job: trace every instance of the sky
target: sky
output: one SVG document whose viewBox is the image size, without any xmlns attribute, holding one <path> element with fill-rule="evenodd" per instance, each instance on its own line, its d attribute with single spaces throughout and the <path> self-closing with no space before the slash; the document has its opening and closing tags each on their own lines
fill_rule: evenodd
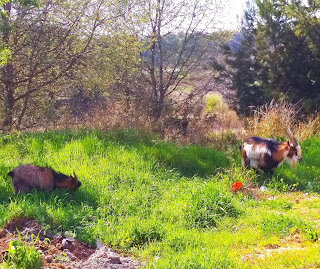
<svg viewBox="0 0 320 269">
<path fill-rule="evenodd" d="M 225 4 L 225 8 L 223 12 L 222 13 L 222 27 L 225 29 L 231 30 L 235 30 L 239 27 L 244 10 L 246 6 L 246 1 L 248 0 L 226 0 Z"/>
</svg>

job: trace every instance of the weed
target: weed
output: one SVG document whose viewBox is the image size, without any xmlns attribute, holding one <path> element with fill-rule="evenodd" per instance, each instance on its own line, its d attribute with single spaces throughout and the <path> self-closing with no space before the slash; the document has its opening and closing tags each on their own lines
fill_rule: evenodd
<svg viewBox="0 0 320 269">
<path fill-rule="evenodd" d="M 28 269 L 34 269 L 41 268 L 41 257 L 39 252 L 35 249 L 34 244 L 38 241 L 38 237 L 34 238 L 33 234 L 31 234 L 31 239 L 29 244 L 23 242 L 20 233 L 18 232 L 19 239 L 10 241 L 6 256 L 3 260 L 1 264 L 1 268 L 5 268 Z M 27 238 L 27 233 L 26 236 Z"/>
<path fill-rule="evenodd" d="M 278 102 L 274 100 L 269 103 L 257 109 L 254 113 L 253 118 L 248 121 L 249 133 L 254 135 L 269 138 L 267 137 L 273 138 L 284 137 L 286 136 L 285 131 L 289 125 L 287 124 L 292 124 L 296 121 L 299 109 L 298 110 L 298 105 L 293 105 L 283 100 Z"/>
</svg>

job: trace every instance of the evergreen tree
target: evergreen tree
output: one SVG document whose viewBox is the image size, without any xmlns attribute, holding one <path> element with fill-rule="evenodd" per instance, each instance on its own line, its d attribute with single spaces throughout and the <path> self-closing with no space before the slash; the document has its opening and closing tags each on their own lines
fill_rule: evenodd
<svg viewBox="0 0 320 269">
<path fill-rule="evenodd" d="M 232 80 L 232 85 L 238 93 L 239 111 L 247 114 L 251 107 L 255 107 L 267 103 L 273 99 L 286 98 L 295 103 L 301 101 L 305 112 L 311 112 L 315 109 L 320 98 L 319 88 L 320 84 L 320 41 L 320 20 L 314 15 L 319 11 L 320 5 L 311 4 L 307 7 L 297 0 L 288 1 L 284 0 L 255 0 L 256 6 L 250 6 L 245 13 L 239 46 L 232 45 L 226 50 L 227 62 L 231 67 L 229 74 Z"/>
</svg>

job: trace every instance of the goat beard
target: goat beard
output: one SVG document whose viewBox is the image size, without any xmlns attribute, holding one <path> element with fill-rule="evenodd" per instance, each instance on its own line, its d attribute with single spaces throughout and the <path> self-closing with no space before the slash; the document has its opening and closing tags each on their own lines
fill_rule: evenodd
<svg viewBox="0 0 320 269">
<path fill-rule="evenodd" d="M 290 162 L 290 166 L 291 164 L 292 169 L 295 169 L 298 162 L 299 161 L 295 159 L 291 159 Z"/>
</svg>

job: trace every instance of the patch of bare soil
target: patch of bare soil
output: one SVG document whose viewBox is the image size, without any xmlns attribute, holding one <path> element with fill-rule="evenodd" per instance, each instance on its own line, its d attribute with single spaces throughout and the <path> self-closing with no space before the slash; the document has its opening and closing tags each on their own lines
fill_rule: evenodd
<svg viewBox="0 0 320 269">
<path fill-rule="evenodd" d="M 38 235 L 38 239 L 34 244 L 36 250 L 40 252 L 42 257 L 42 264 L 41 268 L 64 269 L 101 269 L 107 268 L 110 269 L 131 269 L 140 267 L 140 263 L 128 257 L 121 256 L 107 247 L 100 244 L 96 249 L 73 238 L 60 235 L 56 236 L 44 232 L 42 226 L 34 220 L 22 218 L 18 218 L 12 220 L 4 226 L 0 232 L 0 260 L 3 258 L 7 251 L 11 240 L 17 240 L 19 237 L 17 230 L 19 231 L 20 236 L 23 241 L 28 242 L 33 241 Z M 32 240 L 32 234 L 34 235 Z"/>
<path fill-rule="evenodd" d="M 234 193 L 237 192 L 241 192 L 246 195 L 250 196 L 258 200 L 272 199 L 272 195 L 268 194 L 263 191 L 255 184 L 250 184 L 248 185 L 243 187 L 239 190 L 236 191 L 232 190 Z"/>
<path fill-rule="evenodd" d="M 303 250 L 304 246 L 303 247 L 302 241 L 300 237 L 300 232 L 301 231 L 297 230 L 288 236 L 284 238 L 279 239 L 279 244 L 270 244 L 264 245 L 262 249 L 256 250 L 255 253 L 249 253 L 242 256 L 242 260 L 247 261 L 255 262 L 260 259 L 260 260 L 272 256 L 276 254 L 282 254 L 286 253 L 290 254 L 290 252 Z"/>
</svg>

